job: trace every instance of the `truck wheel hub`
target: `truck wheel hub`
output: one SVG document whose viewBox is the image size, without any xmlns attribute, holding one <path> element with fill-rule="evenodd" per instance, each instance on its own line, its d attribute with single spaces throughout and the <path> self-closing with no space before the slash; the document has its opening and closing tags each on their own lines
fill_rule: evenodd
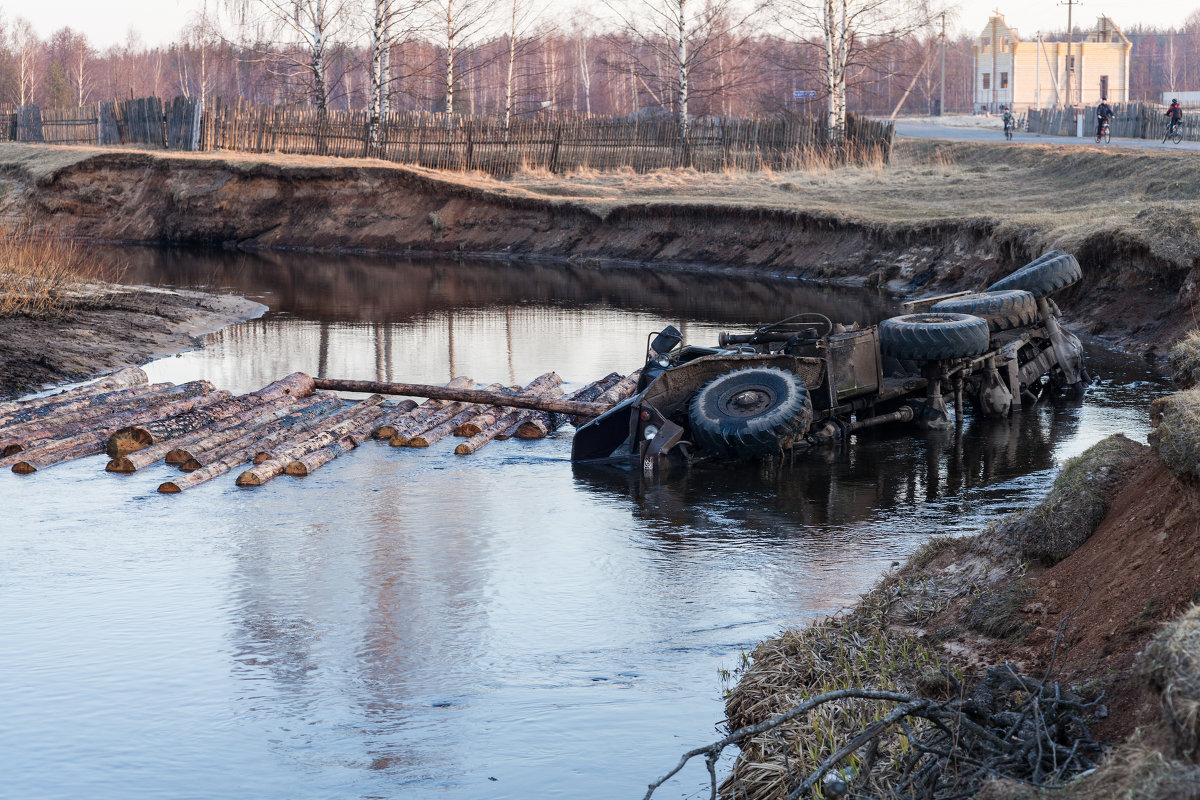
<svg viewBox="0 0 1200 800">
<path fill-rule="evenodd" d="M 743 413 L 757 411 L 763 408 L 769 404 L 770 399 L 766 392 L 758 390 L 745 390 L 733 396 L 730 401 L 730 405 L 738 411 Z"/>
</svg>

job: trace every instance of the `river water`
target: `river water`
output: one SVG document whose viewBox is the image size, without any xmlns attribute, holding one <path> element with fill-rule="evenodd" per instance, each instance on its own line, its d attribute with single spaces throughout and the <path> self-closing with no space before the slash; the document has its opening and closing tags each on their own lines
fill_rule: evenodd
<svg viewBox="0 0 1200 800">
<path fill-rule="evenodd" d="M 247 798 L 636 798 L 686 750 L 717 738 L 727 671 L 761 639 L 852 603 L 879 575 L 934 534 L 968 532 L 1043 497 L 1060 462 L 1114 431 L 1145 440 L 1145 404 L 1165 389 L 1142 361 L 1094 351 L 1088 366 L 1101 381 L 1081 407 L 1037 408 L 1002 422 L 942 434 L 864 437 L 850 447 L 822 452 L 780 472 L 697 470 L 658 484 L 619 471 L 572 468 L 569 429 L 545 440 L 496 442 L 471 457 L 455 456 L 451 440 L 424 451 L 369 443 L 305 479 L 284 477 L 257 489 L 237 489 L 231 475 L 174 497 L 154 490 L 175 473 L 161 464 L 130 476 L 106 474 L 99 456 L 24 476 L 0 475 L 0 681 L 0 798 Z M 464 265 L 345 257 L 129 250 L 127 280 L 246 294 L 271 307 L 264 317 L 210 334 L 201 349 L 147 365 L 153 381 L 206 378 L 231 391 L 250 391 L 295 370 L 346 378 L 442 382 L 455 375 L 514 384 L 555 368 L 571 387 L 639 366 L 648 332 L 681 321 L 689 342 L 712 343 L 719 330 L 744 328 L 806 309 L 868 324 L 897 310 L 879 294 L 819 289 L 790 281 L 536 265 Z M 699 764 L 655 796 L 707 796 Z"/>
</svg>

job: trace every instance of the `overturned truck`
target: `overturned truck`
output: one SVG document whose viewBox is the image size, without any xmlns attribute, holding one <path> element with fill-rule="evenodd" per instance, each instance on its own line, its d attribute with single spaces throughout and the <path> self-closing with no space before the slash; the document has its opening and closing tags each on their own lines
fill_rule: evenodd
<svg viewBox="0 0 1200 800">
<path fill-rule="evenodd" d="M 580 428 L 573 439 L 572 459 L 579 462 L 635 462 L 648 472 L 666 465 L 704 459 L 757 460 L 841 441 L 856 431 L 883 425 L 910 423 L 927 430 L 947 427 L 963 419 L 964 400 L 986 418 L 1002 418 L 1021 405 L 1032 405 L 1047 397 L 1080 399 L 1090 382 L 1079 339 L 1059 325 L 1059 310 L 1049 295 L 1080 280 L 1081 269 L 1074 255 L 1052 250 L 981 292 L 946 295 L 908 303 L 913 313 L 884 320 L 874 327 L 842 326 L 817 313 L 801 313 L 746 334 L 720 334 L 717 347 L 686 346 L 673 326 L 651 335 L 636 394 Z"/>
</svg>

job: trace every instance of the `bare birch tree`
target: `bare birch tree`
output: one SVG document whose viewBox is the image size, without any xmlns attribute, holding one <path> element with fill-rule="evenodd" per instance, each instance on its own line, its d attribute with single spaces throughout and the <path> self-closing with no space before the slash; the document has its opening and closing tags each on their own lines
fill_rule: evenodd
<svg viewBox="0 0 1200 800">
<path fill-rule="evenodd" d="M 723 53 L 734 51 L 744 46 L 752 32 L 750 22 L 765 6 L 757 0 L 605 0 L 606 4 L 621 20 L 630 40 L 642 46 L 633 52 L 643 69 L 670 80 L 681 137 L 686 141 L 690 125 L 689 102 L 691 98 L 693 74 L 700 69 L 718 61 Z"/>
<path fill-rule="evenodd" d="M 463 77 L 463 70 L 457 69 L 457 61 L 465 51 L 475 46 L 477 37 L 483 33 L 492 16 L 495 4 L 493 0 L 430 0 L 429 5 L 435 39 L 444 52 L 444 92 L 445 110 L 447 114 L 455 114 L 455 82 Z"/>
<path fill-rule="evenodd" d="M 514 69 L 518 56 L 527 40 L 528 27 L 539 17 L 543 6 L 530 0 L 505 0 L 511 4 L 509 11 L 507 66 L 505 85 L 504 114 L 504 125 L 506 132 L 510 126 L 515 94 Z"/>
<path fill-rule="evenodd" d="M 778 25 L 803 45 L 823 49 L 823 80 L 826 97 L 826 125 L 830 141 L 836 143 L 844 140 L 847 108 L 847 88 L 856 71 L 866 71 L 874 54 L 928 25 L 936 13 L 928 0 L 774 0 Z"/>
<path fill-rule="evenodd" d="M 293 80 L 298 79 L 304 84 L 311 101 L 318 111 L 327 111 L 331 87 L 336 82 L 329 79 L 327 56 L 331 41 L 341 30 L 343 10 L 341 0 L 227 0 L 236 16 L 236 21 L 247 44 L 261 60 L 269 64 L 274 73 Z"/>
<path fill-rule="evenodd" d="M 28 19 L 17 17 L 13 22 L 11 37 L 16 65 L 17 90 L 15 99 L 18 105 L 26 105 L 33 102 L 36 79 L 36 66 L 40 48 L 40 42 Z"/>
</svg>

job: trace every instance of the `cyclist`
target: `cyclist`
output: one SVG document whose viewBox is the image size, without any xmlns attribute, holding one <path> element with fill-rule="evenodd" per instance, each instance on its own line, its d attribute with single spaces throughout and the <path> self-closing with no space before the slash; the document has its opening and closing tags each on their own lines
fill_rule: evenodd
<svg viewBox="0 0 1200 800">
<path fill-rule="evenodd" d="M 1003 113 L 1002 119 L 1006 137 L 1011 138 L 1011 133 L 1015 124 L 1015 120 L 1010 110 L 1006 106 L 1002 105 L 1000 109 Z"/>
<path fill-rule="evenodd" d="M 1164 114 L 1169 118 L 1170 127 L 1172 128 L 1180 123 L 1183 115 L 1182 109 L 1177 99 L 1173 98 L 1170 105 Z"/>
<path fill-rule="evenodd" d="M 1102 138 L 1104 127 L 1115 114 L 1112 108 L 1107 102 L 1107 98 L 1102 98 L 1101 103 L 1096 107 L 1097 123 L 1097 142 Z"/>
</svg>

